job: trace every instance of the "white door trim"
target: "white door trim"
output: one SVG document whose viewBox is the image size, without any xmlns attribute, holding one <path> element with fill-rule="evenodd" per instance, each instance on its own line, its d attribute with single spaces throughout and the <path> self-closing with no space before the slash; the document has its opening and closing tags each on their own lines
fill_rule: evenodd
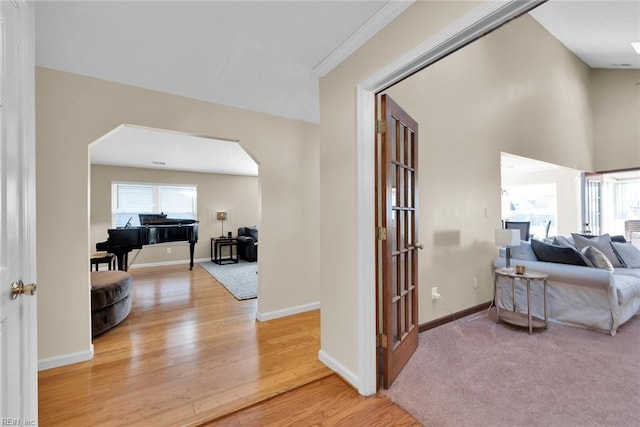
<svg viewBox="0 0 640 427">
<path fill-rule="evenodd" d="M 25 283 L 37 283 L 36 244 L 36 170 L 35 117 L 35 7 L 34 1 L 18 1 L 13 3 L 26 10 L 24 14 L 24 22 L 19 24 L 25 26 L 22 55 L 20 59 L 25 75 L 21 82 L 22 88 L 20 102 L 24 103 L 23 111 L 24 117 L 22 121 L 25 141 L 23 190 L 24 233 L 22 250 L 23 276 Z M 25 361 L 23 369 L 25 391 L 24 410 L 25 416 L 31 420 L 38 420 L 38 390 L 37 385 L 38 365 L 37 342 L 37 297 L 23 298 L 25 327 L 28 332 L 25 342 Z"/>
<path fill-rule="evenodd" d="M 547 0 L 488 0 L 438 32 L 418 46 L 387 65 L 357 85 L 357 182 L 358 302 L 358 392 L 363 395 L 371 395 L 376 393 L 376 326 L 375 269 L 374 210 L 375 206 L 374 189 L 374 148 L 375 94 L 462 47 L 470 42 L 546 1 Z"/>
</svg>

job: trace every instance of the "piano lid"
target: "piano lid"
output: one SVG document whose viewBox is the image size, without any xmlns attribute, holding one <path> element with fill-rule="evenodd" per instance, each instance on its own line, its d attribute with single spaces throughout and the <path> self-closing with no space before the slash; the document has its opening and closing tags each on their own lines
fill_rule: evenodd
<svg viewBox="0 0 640 427">
<path fill-rule="evenodd" d="M 198 223 L 198 220 L 192 219 L 167 218 L 167 215 L 163 213 L 159 214 L 138 214 L 141 226 L 173 225 L 186 225 Z"/>
</svg>

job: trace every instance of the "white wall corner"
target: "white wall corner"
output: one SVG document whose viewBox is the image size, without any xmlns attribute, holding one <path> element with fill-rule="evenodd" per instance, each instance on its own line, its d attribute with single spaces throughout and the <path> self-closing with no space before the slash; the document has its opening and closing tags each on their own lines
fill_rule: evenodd
<svg viewBox="0 0 640 427">
<path fill-rule="evenodd" d="M 373 112 L 375 108 L 375 94 L 357 86 L 357 93 L 357 205 L 357 216 L 358 220 L 357 237 L 358 250 L 357 254 L 358 294 L 358 359 L 359 383 L 355 385 L 361 395 L 373 395 L 377 392 L 376 375 L 376 346 L 375 342 L 376 328 L 375 257 L 375 241 L 374 237 L 375 215 L 371 201 L 375 198 L 374 189 L 371 183 L 375 173 L 375 151 L 373 147 L 375 139 L 374 124 L 375 118 Z"/>
<path fill-rule="evenodd" d="M 38 370 L 41 371 L 72 364 L 87 361 L 93 359 L 94 353 L 94 346 L 92 343 L 89 350 L 81 352 L 72 353 L 68 354 L 45 359 L 40 359 L 38 362 Z"/>
<path fill-rule="evenodd" d="M 309 311 L 315 310 L 320 308 L 320 302 L 316 302 L 307 304 L 304 305 L 296 306 L 264 313 L 258 312 L 256 314 L 256 319 L 259 321 L 266 321 L 279 318 L 293 315 Z"/>
<path fill-rule="evenodd" d="M 348 369 L 325 351 L 321 349 L 318 353 L 318 357 L 320 361 L 343 378 L 345 380 L 354 387 L 358 389 L 358 378 L 353 372 Z"/>
</svg>

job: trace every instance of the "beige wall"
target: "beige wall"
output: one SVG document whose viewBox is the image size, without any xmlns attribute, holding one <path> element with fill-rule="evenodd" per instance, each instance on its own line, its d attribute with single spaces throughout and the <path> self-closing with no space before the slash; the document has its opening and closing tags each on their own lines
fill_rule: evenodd
<svg viewBox="0 0 640 427">
<path fill-rule="evenodd" d="M 321 212 L 321 264 L 330 267 L 321 269 L 321 325 L 321 347 L 324 352 L 354 374 L 358 374 L 358 348 L 357 225 L 358 221 L 356 209 L 357 196 L 356 183 L 356 85 L 391 61 L 422 42 L 432 34 L 479 4 L 468 2 L 417 2 L 341 64 L 320 80 L 321 146 L 320 150 Z"/>
<path fill-rule="evenodd" d="M 224 232 L 231 231 L 236 235 L 238 227 L 255 225 L 259 224 L 258 211 L 259 198 L 257 177 L 171 171 L 161 171 L 153 169 L 91 165 L 91 185 L 90 248 L 95 248 L 95 243 L 107 240 L 107 229 L 112 228 L 111 205 L 111 187 L 113 181 L 166 184 L 197 185 L 197 212 L 199 241 L 195 246 L 194 259 L 210 259 L 210 238 L 219 236 L 221 232 L 221 224 L 215 220 L 215 211 L 228 211 L 230 219 L 224 223 Z M 167 262 L 185 261 L 189 259 L 189 244 L 152 245 L 144 247 L 137 256 L 132 267 L 139 265 Z M 167 254 L 167 246 L 172 247 L 172 254 Z M 134 255 L 130 255 L 129 259 L 130 263 Z"/>
<path fill-rule="evenodd" d="M 591 74 L 592 108 L 594 116 L 594 170 L 603 171 L 640 167 L 640 70 L 606 69 L 592 69 Z"/>
<path fill-rule="evenodd" d="M 420 254 L 420 323 L 491 300 L 492 295 L 491 260 L 496 254 L 493 230 L 500 225 L 500 151 L 586 170 L 592 168 L 592 138 L 588 86 L 589 69 L 526 15 L 387 91 L 420 123 L 419 179 L 420 221 L 419 241 L 426 247 Z M 350 58 L 321 80 L 321 243 L 322 263 L 333 268 L 322 270 L 322 350 L 351 372 L 358 374 L 357 308 L 356 189 L 356 84 L 478 4 L 463 2 L 417 2 Z M 444 301 L 431 302 L 428 289 L 437 285 Z M 473 289 L 473 277 L 479 278 L 479 289 Z"/>
<path fill-rule="evenodd" d="M 258 161 L 260 167 L 259 190 L 261 199 L 258 310 L 262 314 L 319 302 L 319 233 L 318 229 L 319 167 L 318 161 L 319 137 L 317 125 L 242 110 L 38 67 L 36 71 L 37 181 L 37 243 L 39 294 L 38 314 L 39 356 L 41 360 L 90 351 L 91 340 L 88 255 L 92 250 L 89 232 L 89 177 L 88 144 L 123 123 L 236 140 Z"/>
</svg>

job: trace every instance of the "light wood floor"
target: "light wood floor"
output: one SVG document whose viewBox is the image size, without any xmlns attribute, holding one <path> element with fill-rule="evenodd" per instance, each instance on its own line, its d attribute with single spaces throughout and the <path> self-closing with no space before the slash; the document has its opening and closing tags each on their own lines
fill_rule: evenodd
<svg viewBox="0 0 640 427">
<path fill-rule="evenodd" d="M 332 375 L 278 396 L 207 424 L 205 426 L 235 427 L 246 426 L 353 426 L 381 427 L 398 426 L 420 426 L 418 422 L 398 406 L 382 396 L 362 397 L 336 375 Z"/>
<path fill-rule="evenodd" d="M 337 424 L 346 419 L 352 425 L 406 425 L 402 410 L 382 397 L 364 399 L 317 360 L 320 337 L 319 310 L 265 322 L 255 321 L 256 300 L 237 301 L 200 266 L 191 271 L 184 265 L 166 267 L 131 269 L 134 280 L 131 313 L 125 321 L 110 331 L 94 339 L 94 360 L 39 372 L 39 417 L 41 426 L 180 426 L 197 425 L 233 413 L 232 417 L 213 422 L 229 425 L 264 425 L 279 419 L 279 425 Z M 267 400 L 289 390 L 293 392 Z M 250 406 L 263 401 L 259 406 Z"/>
<path fill-rule="evenodd" d="M 39 372 L 39 425 L 89 426 L 140 425 L 166 426 L 193 425 L 212 419 L 329 375 L 331 371 L 318 361 L 320 323 L 318 311 L 265 322 L 255 321 L 256 300 L 237 301 L 201 267 L 197 266 L 191 271 L 184 265 L 166 267 L 131 269 L 134 278 L 132 312 L 125 321 L 110 331 L 94 339 L 95 358 L 91 361 Z"/>
</svg>

